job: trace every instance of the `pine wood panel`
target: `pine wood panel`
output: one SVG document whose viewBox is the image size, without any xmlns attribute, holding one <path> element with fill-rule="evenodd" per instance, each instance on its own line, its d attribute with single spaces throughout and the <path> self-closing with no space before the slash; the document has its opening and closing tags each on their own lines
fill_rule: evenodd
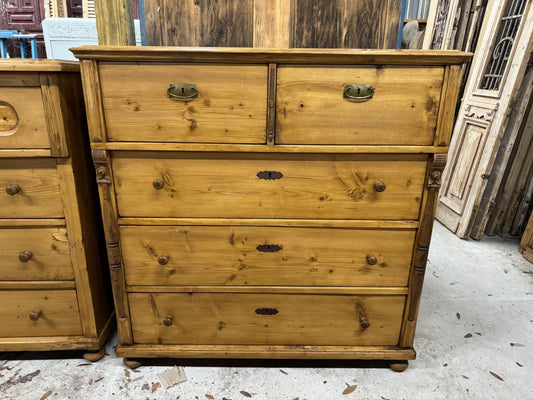
<svg viewBox="0 0 533 400">
<path fill-rule="evenodd" d="M 398 67 L 390 66 L 368 67 L 338 67 L 326 66 L 318 67 L 282 66 L 278 69 L 277 112 L 278 123 L 276 135 L 276 143 L 285 144 L 306 144 L 427 145 L 432 144 L 435 133 L 444 71 L 442 67 Z M 375 92 L 372 99 L 355 101 L 343 98 L 344 86 L 352 84 L 367 84 L 374 87 Z"/>
<path fill-rule="evenodd" d="M 262 294 L 174 293 L 130 293 L 128 297 L 132 313 L 132 326 L 135 343 L 146 344 L 154 343 L 165 344 L 249 344 L 336 345 L 398 345 L 405 296 L 374 296 Z M 361 326 L 361 318 L 366 318 L 371 325 L 364 330 Z M 172 324 L 166 327 L 163 322 L 167 316 L 172 316 Z M 262 315 L 261 312 L 274 313 L 273 315 Z"/>
<path fill-rule="evenodd" d="M 179 153 L 137 153 L 124 152 L 115 154 L 113 160 L 119 216 L 131 217 L 303 218 L 362 219 L 416 219 L 418 215 L 427 157 L 423 155 L 395 156 L 369 155 L 312 155 L 213 154 Z M 262 171 L 274 171 L 283 173 L 282 179 L 259 179 L 257 175 Z M 373 188 L 376 182 L 386 183 L 386 190 L 379 193 Z M 154 189 L 153 182 L 158 179 L 164 182 L 161 190 Z"/>
<path fill-rule="evenodd" d="M 0 148 L 15 148 L 19 149 L 34 148 L 50 148 L 50 144 L 41 94 L 41 89 L 38 87 L 2 87 L 0 90 Z"/>
<path fill-rule="evenodd" d="M 55 160 L 34 158 L 36 159 L 0 159 L 0 196 L 2 203 L 0 210 L 0 218 L 56 218 L 63 217 L 63 208 Z M 4 188 L 15 183 L 21 188 L 19 193 L 12 195 L 7 194 Z"/>
<path fill-rule="evenodd" d="M 410 265 L 415 231 L 338 229 L 324 228 L 294 228 L 231 226 L 225 227 L 211 227 L 189 226 L 176 227 L 158 226 L 122 226 L 120 230 L 127 285 L 267 285 L 352 286 L 406 286 Z M 367 256 L 374 256 L 375 260 L 367 261 Z M 271 249 L 265 245 L 277 246 Z"/>
<path fill-rule="evenodd" d="M 17 291 L 7 291 L 0 291 L 0 327 L 0 337 L 17 337 L 67 335 L 81 335 L 82 331 L 75 290 Z M 36 310 L 41 310 L 41 315 L 35 322 L 28 317 Z"/>
<path fill-rule="evenodd" d="M 107 125 L 108 140 L 128 141 L 179 142 L 254 143 L 266 143 L 266 116 L 267 77 L 268 71 L 266 66 L 221 66 L 203 65 L 125 64 L 118 65 L 102 63 L 99 67 L 105 118 Z M 198 86 L 198 98 L 183 100 L 170 98 L 166 92 L 170 83 L 190 83 Z"/>
<path fill-rule="evenodd" d="M 70 280 L 74 279 L 70 256 L 67 232 L 64 227 L 45 227 L 33 228 L 26 227 L 22 228 L 0 228 L 0 241 L 2 245 L 0 249 L 0 280 Z M 19 260 L 19 255 L 26 251 L 30 251 L 32 255 L 29 261 L 23 262 Z"/>
<path fill-rule="evenodd" d="M 98 42 L 101 45 L 125 45 L 136 46 L 133 19 L 133 8 L 131 0 L 95 0 L 95 7 Z"/>
</svg>

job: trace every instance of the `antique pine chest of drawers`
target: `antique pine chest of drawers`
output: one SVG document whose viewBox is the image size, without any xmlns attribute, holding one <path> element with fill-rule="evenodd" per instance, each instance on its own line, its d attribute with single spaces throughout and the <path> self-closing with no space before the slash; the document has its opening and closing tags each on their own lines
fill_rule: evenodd
<svg viewBox="0 0 533 400">
<path fill-rule="evenodd" d="M 458 52 L 223 49 L 197 49 L 142 47 L 83 47 L 72 50 L 81 60 L 91 142 L 104 221 L 120 339 L 117 355 L 127 357 L 195 357 L 388 359 L 397 370 L 406 368 L 406 360 L 414 359 L 413 340 L 438 187 L 451 131 L 462 64 L 470 55 Z"/>
<path fill-rule="evenodd" d="M 0 67 L 0 205 L 0 351 L 49 350 L 100 350 L 114 321 L 107 263 L 102 225 L 98 204 L 98 196 L 90 154 L 81 83 L 78 63 L 46 60 L 2 60 Z M 97 359 L 99 354 L 87 354 L 87 359 Z"/>
</svg>

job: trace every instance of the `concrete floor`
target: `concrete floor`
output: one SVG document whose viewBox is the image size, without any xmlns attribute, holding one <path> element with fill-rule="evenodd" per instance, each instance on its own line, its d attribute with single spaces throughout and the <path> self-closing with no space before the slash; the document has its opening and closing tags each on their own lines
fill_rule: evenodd
<svg viewBox="0 0 533 400">
<path fill-rule="evenodd" d="M 94 364 L 88 364 L 78 352 L 46 353 L 0 353 L 0 399 L 143 399 L 181 399 L 185 400 L 228 399 L 310 400 L 349 399 L 504 399 L 533 400 L 533 265 L 524 260 L 518 252 L 518 242 L 486 237 L 481 242 L 460 240 L 440 225 L 436 223 L 429 259 L 415 343 L 418 356 L 404 373 L 394 373 L 383 362 L 307 363 L 282 361 L 272 362 L 252 362 L 155 360 L 134 372 L 123 367 L 122 359 L 115 358 L 113 348 L 117 342 L 116 335 L 108 341 L 107 350 L 111 355 Z M 188 381 L 166 390 L 161 386 L 156 388 L 159 374 L 176 364 L 183 365 Z M 343 391 L 352 384 L 357 386 L 353 392 L 344 395 Z"/>
</svg>

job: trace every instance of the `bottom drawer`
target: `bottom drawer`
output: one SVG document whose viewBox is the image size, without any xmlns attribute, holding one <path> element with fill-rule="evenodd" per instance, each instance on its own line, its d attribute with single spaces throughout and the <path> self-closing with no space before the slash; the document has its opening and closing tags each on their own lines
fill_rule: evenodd
<svg viewBox="0 0 533 400">
<path fill-rule="evenodd" d="M 134 341 L 140 344 L 255 344 L 314 345 L 398 345 L 405 296 L 395 295 L 386 296 L 372 295 L 367 296 L 320 294 L 254 294 L 232 293 L 129 293 L 129 301 Z"/>
<path fill-rule="evenodd" d="M 40 290 L 30 291 L 6 290 L 0 292 L 0 337 L 20 337 L 43 336 L 72 335 L 82 335 L 82 329 L 77 298 L 75 290 Z"/>
</svg>

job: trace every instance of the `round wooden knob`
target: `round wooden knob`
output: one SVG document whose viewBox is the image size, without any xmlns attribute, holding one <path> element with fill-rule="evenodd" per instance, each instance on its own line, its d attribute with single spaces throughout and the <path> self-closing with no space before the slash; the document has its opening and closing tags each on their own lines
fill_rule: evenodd
<svg viewBox="0 0 533 400">
<path fill-rule="evenodd" d="M 42 315 L 42 311 L 37 309 L 32 312 L 31 312 L 29 316 L 30 320 L 35 321 L 37 321 L 41 316 Z"/>
<path fill-rule="evenodd" d="M 153 182 L 153 187 L 158 190 L 162 189 L 164 186 L 164 180 L 162 179 L 155 179 Z"/>
<path fill-rule="evenodd" d="M 18 259 L 19 257 L 19 261 L 23 262 L 27 262 L 31 259 L 33 255 L 31 251 L 24 251 L 20 253 Z"/>
<path fill-rule="evenodd" d="M 163 321 L 163 323 L 166 327 L 170 327 L 173 323 L 173 316 L 171 315 L 167 315 Z"/>
<path fill-rule="evenodd" d="M 367 329 L 370 325 L 369 320 L 368 322 L 367 318 L 364 317 L 360 319 L 360 325 L 363 330 Z"/>
<path fill-rule="evenodd" d="M 164 265 L 168 264 L 169 260 L 169 256 L 165 254 L 163 254 L 159 256 L 158 261 L 160 265 Z"/>
<path fill-rule="evenodd" d="M 367 264 L 372 265 L 378 264 L 377 263 L 377 259 L 374 255 L 370 254 L 369 253 L 366 257 Z"/>
<path fill-rule="evenodd" d="M 374 188 L 376 192 L 382 192 L 386 189 L 386 185 L 382 182 L 379 181 L 374 183 Z"/>
<path fill-rule="evenodd" d="M 6 186 L 5 190 L 8 195 L 14 195 L 20 192 L 21 189 L 19 185 L 15 184 L 11 184 L 7 186 Z"/>
</svg>

